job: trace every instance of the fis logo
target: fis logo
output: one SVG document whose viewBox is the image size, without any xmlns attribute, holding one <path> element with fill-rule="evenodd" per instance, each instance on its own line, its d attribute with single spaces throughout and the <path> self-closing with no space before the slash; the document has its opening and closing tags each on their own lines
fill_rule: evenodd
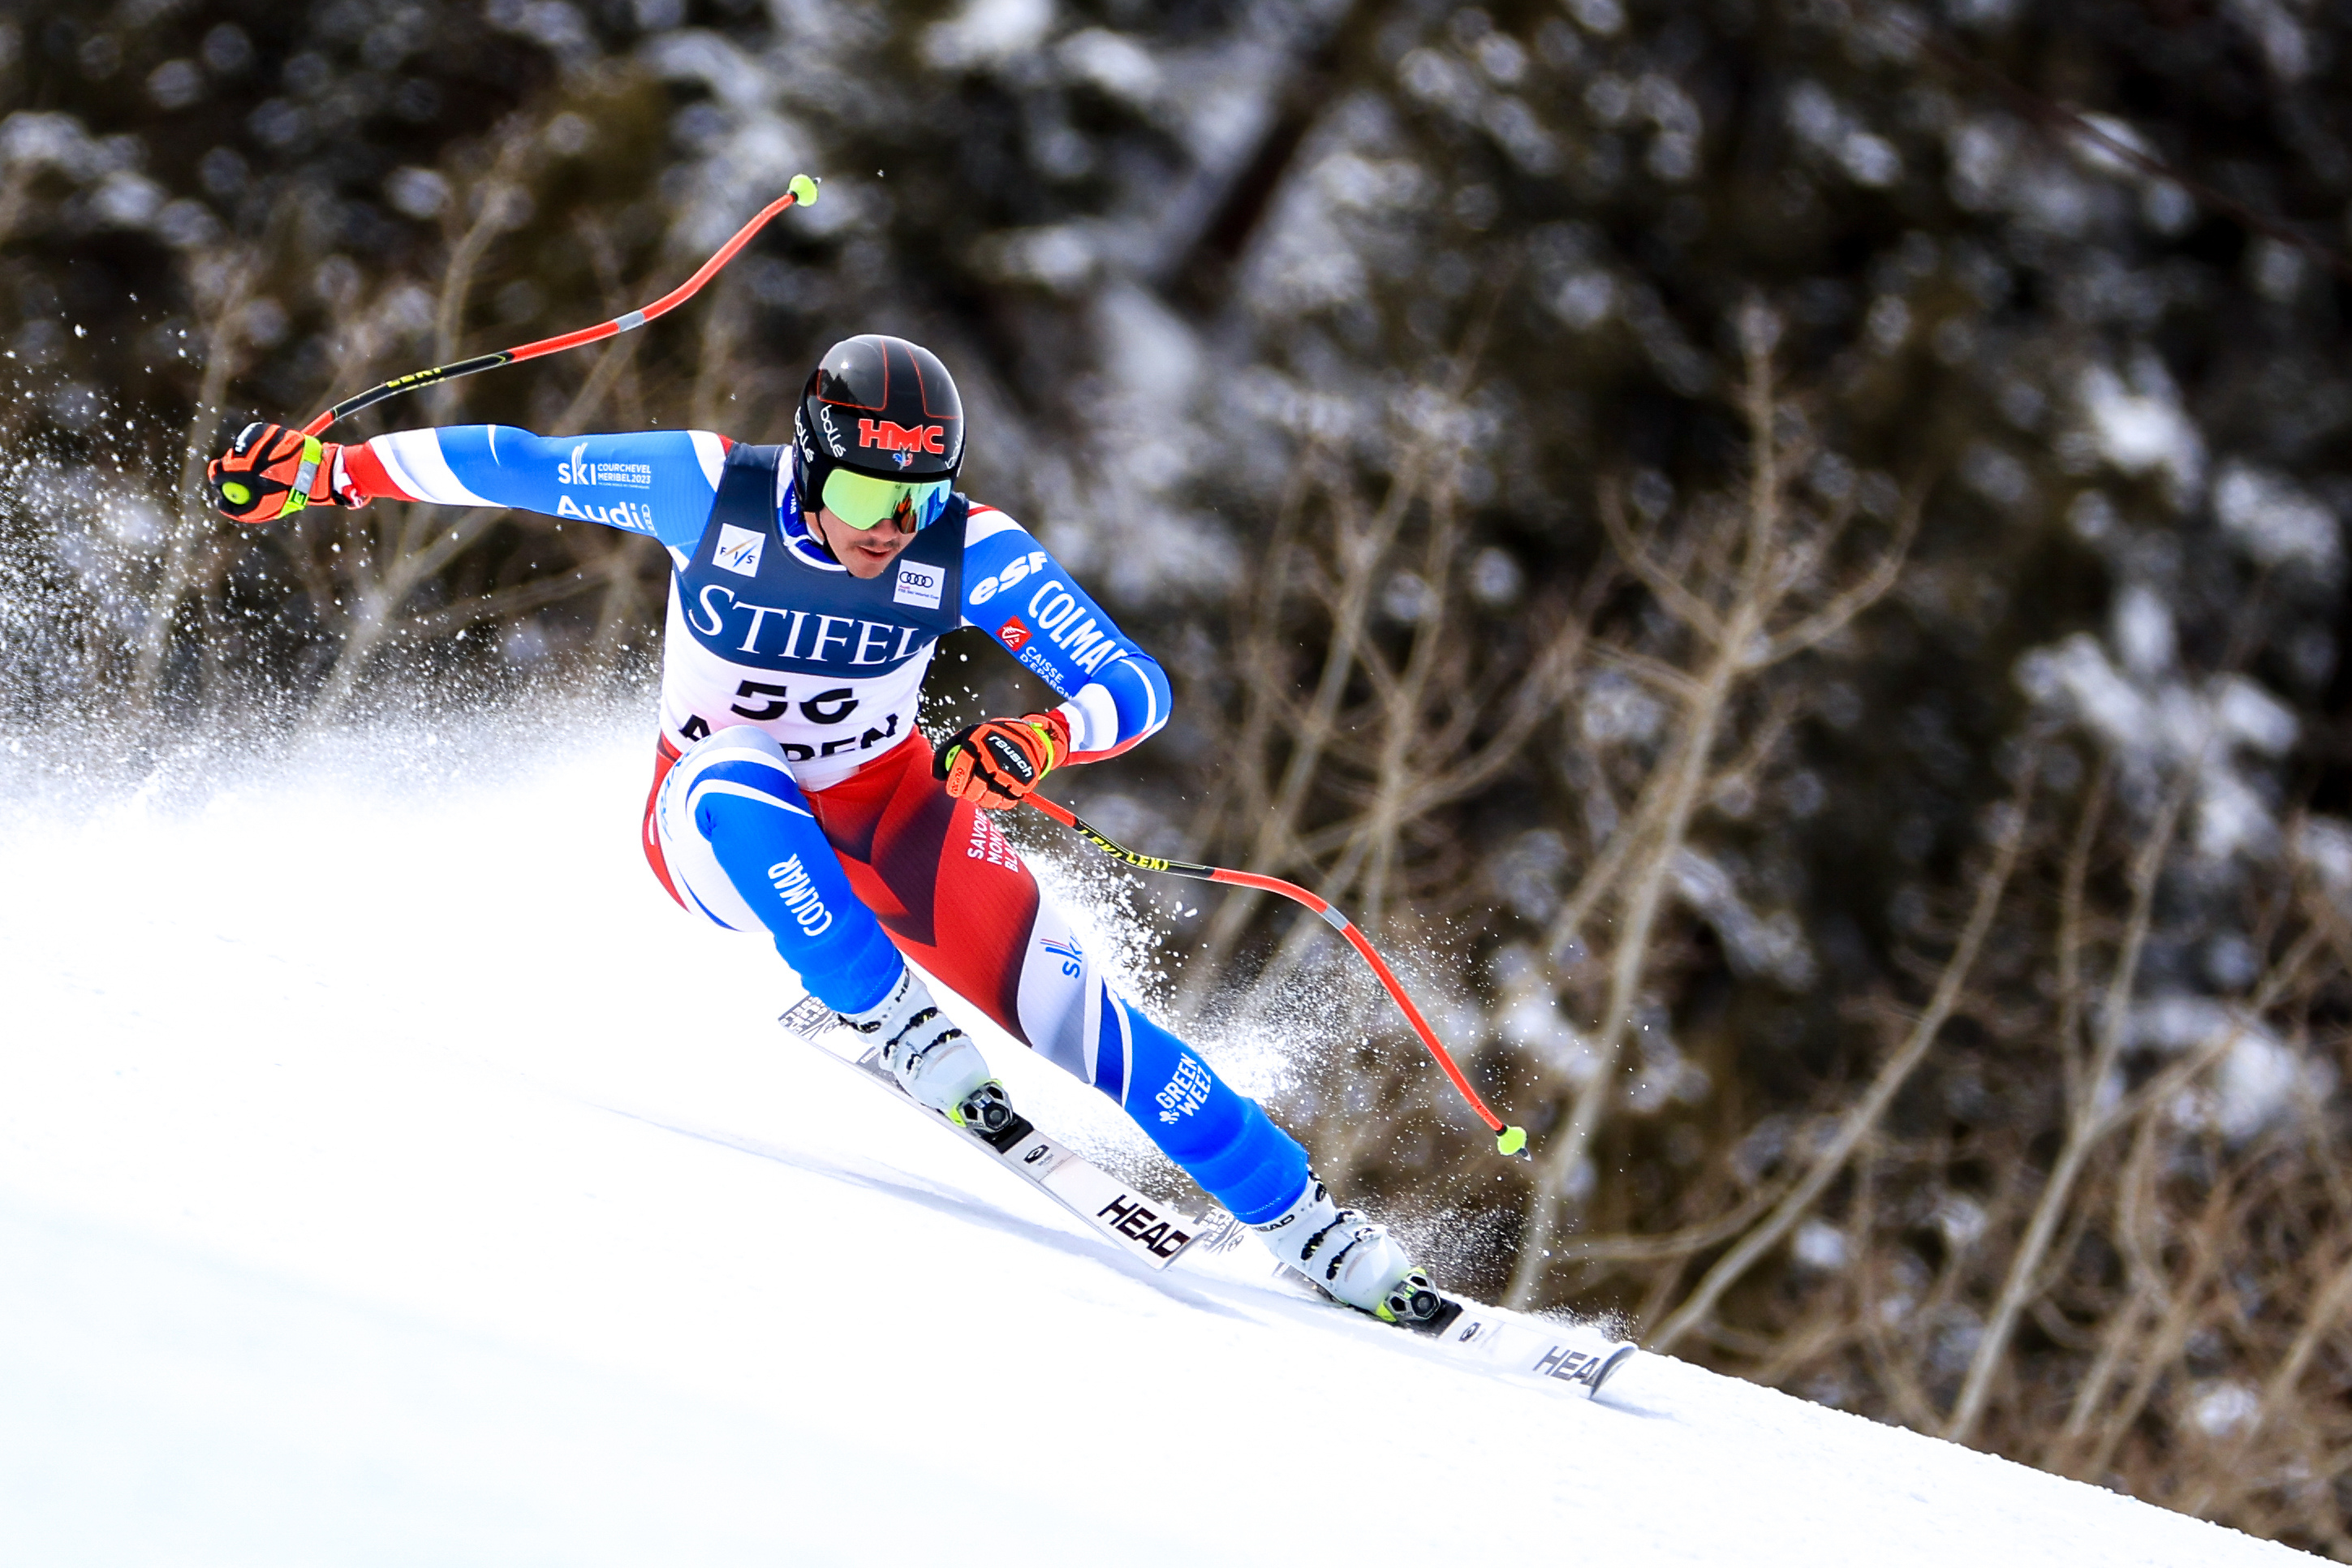
<svg viewBox="0 0 2352 1568">
<path fill-rule="evenodd" d="M 762 533 L 723 523 L 713 554 L 713 564 L 719 569 L 745 576 L 756 576 L 759 571 L 765 537 Z"/>
<path fill-rule="evenodd" d="M 940 426 L 903 426 L 892 421 L 861 417 L 858 421 L 859 444 L 864 447 L 898 454 L 898 462 L 903 468 L 912 461 L 912 454 L 919 451 L 943 456 L 944 427 Z"/>
<path fill-rule="evenodd" d="M 1075 937 L 1058 941 L 1051 937 L 1040 939 L 1039 946 L 1060 960 L 1061 973 L 1066 976 L 1075 978 L 1083 973 L 1084 959 L 1082 949 Z"/>
</svg>

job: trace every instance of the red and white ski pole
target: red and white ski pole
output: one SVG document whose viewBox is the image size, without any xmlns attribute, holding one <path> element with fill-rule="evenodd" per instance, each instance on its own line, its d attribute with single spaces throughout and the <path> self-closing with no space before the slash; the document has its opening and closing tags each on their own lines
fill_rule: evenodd
<svg viewBox="0 0 2352 1568">
<path fill-rule="evenodd" d="M 651 304 L 591 327 L 394 378 L 334 405 L 304 426 L 303 435 L 315 437 L 345 417 L 391 397 L 470 374 L 595 342 L 643 326 L 688 300 L 725 267 L 768 222 L 793 205 L 812 206 L 818 198 L 818 182 L 804 174 L 793 176 L 784 194 L 748 221 L 684 283 Z"/>
<path fill-rule="evenodd" d="M 1098 849 L 1122 862 L 1139 868 L 1221 884 L 1275 893 L 1307 907 L 1331 926 L 1363 957 L 1462 1097 L 1496 1135 L 1498 1151 L 1507 1155 L 1522 1153 L 1527 1146 L 1525 1129 L 1506 1124 L 1486 1104 L 1468 1080 L 1390 967 L 1349 919 L 1317 894 L 1282 879 L 1238 870 L 1145 856 L 1116 843 L 1066 807 L 1034 792 L 1023 798 L 1044 815 L 1082 835 Z"/>
</svg>

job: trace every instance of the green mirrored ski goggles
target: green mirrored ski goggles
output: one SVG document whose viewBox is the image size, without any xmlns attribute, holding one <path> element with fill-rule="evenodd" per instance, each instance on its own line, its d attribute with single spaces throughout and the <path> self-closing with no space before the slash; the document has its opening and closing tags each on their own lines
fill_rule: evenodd
<svg viewBox="0 0 2352 1568">
<path fill-rule="evenodd" d="M 866 531 L 903 514 L 916 529 L 929 525 L 942 513 L 952 489 L 951 479 L 905 482 L 875 478 L 838 468 L 826 477 L 822 489 L 822 505 L 851 528 Z"/>
</svg>

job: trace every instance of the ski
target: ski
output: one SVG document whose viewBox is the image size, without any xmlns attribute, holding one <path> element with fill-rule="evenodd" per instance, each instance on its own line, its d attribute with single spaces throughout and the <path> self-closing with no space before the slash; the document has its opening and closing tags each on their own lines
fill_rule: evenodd
<svg viewBox="0 0 2352 1568">
<path fill-rule="evenodd" d="M 1582 1327 L 1545 1322 L 1440 1291 L 1443 1308 L 1431 1322 L 1394 1324 L 1454 1358 L 1499 1372 L 1566 1384 L 1591 1398 L 1635 1355 L 1638 1346 Z M 1354 1318 L 1366 1317 L 1279 1264 L 1271 1275 L 1278 1289 L 1316 1300 Z"/>
<path fill-rule="evenodd" d="M 1633 1343 L 1610 1340 L 1595 1331 L 1532 1321 L 1473 1302 L 1459 1302 L 1462 1311 L 1442 1331 L 1438 1342 L 1450 1352 L 1483 1362 L 1499 1370 L 1565 1383 L 1583 1390 L 1588 1398 L 1597 1396 L 1606 1383 L 1637 1352 Z"/>
<path fill-rule="evenodd" d="M 1142 1194 L 1038 1129 L 1022 1115 L 992 1138 L 915 1102 L 901 1089 L 874 1047 L 840 1025 L 836 1013 L 806 995 L 778 1019 L 784 1027 L 961 1142 L 978 1149 L 1045 1194 L 1119 1252 L 1156 1271 L 1167 1269 L 1181 1256 L 1210 1257 L 1230 1251 L 1246 1238 L 1246 1227 L 1220 1209 L 1206 1220 Z M 1440 1292 L 1444 1306 L 1432 1322 L 1393 1325 L 1454 1357 L 1498 1371 L 1562 1383 L 1593 1397 L 1635 1352 L 1635 1347 L 1590 1330 L 1542 1322 Z M 1355 1318 L 1366 1318 L 1279 1264 L 1273 1270 L 1279 1289 L 1309 1296 Z"/>
<path fill-rule="evenodd" d="M 1238 1237 L 1225 1234 L 1229 1227 L 1205 1224 L 1173 1205 L 1148 1197 L 1040 1131 L 1017 1112 L 1006 1129 L 986 1136 L 909 1099 L 880 1059 L 878 1049 L 839 1025 L 837 1014 L 812 996 L 804 996 L 778 1019 L 782 1026 L 961 1141 L 977 1148 L 1056 1202 L 1125 1256 L 1154 1270 L 1164 1270 L 1190 1247 L 1207 1239 L 1204 1250 L 1221 1250 Z"/>
</svg>

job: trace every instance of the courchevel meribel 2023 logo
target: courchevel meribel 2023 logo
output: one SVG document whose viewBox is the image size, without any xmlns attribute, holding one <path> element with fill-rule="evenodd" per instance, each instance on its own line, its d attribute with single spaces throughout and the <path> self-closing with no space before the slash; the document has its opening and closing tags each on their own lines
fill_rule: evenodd
<svg viewBox="0 0 2352 1568">
<path fill-rule="evenodd" d="M 653 481 L 652 467 L 648 463 L 612 461 L 592 462 L 586 458 L 587 443 L 582 442 L 572 446 L 568 459 L 559 464 L 556 474 L 559 484 L 569 486 L 587 486 L 597 485 L 650 489 Z"/>
</svg>

